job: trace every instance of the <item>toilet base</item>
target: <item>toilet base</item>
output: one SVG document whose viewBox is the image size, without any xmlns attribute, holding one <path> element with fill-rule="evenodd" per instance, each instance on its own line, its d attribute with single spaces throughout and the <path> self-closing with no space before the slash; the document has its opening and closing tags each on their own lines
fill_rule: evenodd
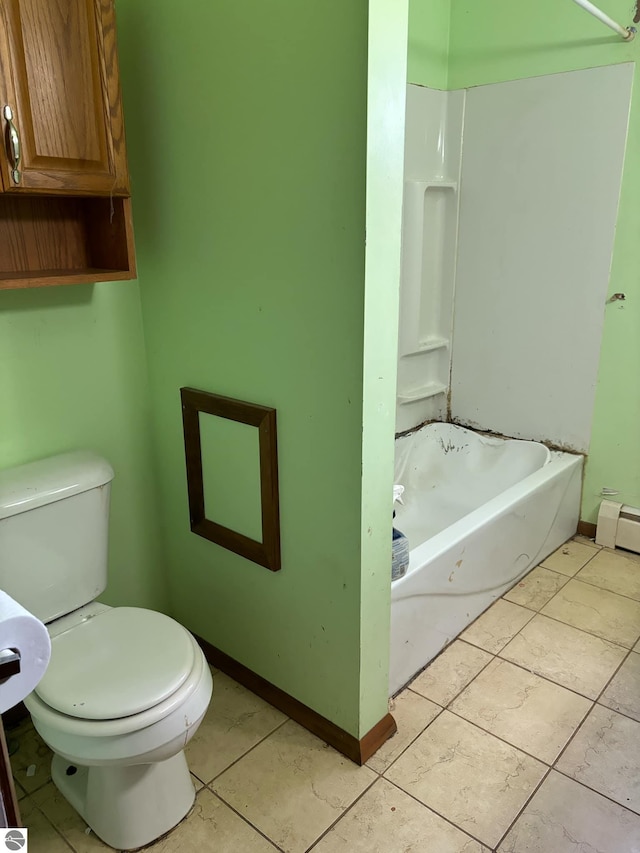
<svg viewBox="0 0 640 853">
<path fill-rule="evenodd" d="M 101 840 L 119 850 L 132 850 L 149 844 L 176 826 L 188 812 L 195 799 L 195 792 L 184 754 L 181 752 L 169 759 L 152 764 L 80 767 L 57 755 L 52 759 L 52 779 L 58 789 Z M 75 772 L 68 772 L 75 767 Z"/>
</svg>

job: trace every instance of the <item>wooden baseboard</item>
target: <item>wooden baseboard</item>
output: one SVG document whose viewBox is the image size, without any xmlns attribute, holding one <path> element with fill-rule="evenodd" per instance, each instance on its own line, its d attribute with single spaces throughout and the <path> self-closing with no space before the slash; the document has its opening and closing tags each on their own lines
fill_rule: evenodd
<svg viewBox="0 0 640 853">
<path fill-rule="evenodd" d="M 580 520 L 578 523 L 577 533 L 584 536 L 588 538 L 595 539 L 596 533 L 596 524 Z"/>
<path fill-rule="evenodd" d="M 253 692 L 359 765 L 363 764 L 398 730 L 395 721 L 391 714 L 387 714 L 363 737 L 359 739 L 350 734 L 214 646 L 196 635 L 196 639 L 201 647 L 208 662 Z"/>
</svg>

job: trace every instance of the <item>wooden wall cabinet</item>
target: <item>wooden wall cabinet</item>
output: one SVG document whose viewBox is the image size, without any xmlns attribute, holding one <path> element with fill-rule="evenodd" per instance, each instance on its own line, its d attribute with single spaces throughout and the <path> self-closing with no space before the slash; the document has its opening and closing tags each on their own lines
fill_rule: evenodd
<svg viewBox="0 0 640 853">
<path fill-rule="evenodd" d="M 0 157 L 0 288 L 10 288 L 124 279 L 136 277 L 123 116 L 116 47 L 114 0 L 0 0 L 0 119 L 3 129 Z"/>
</svg>

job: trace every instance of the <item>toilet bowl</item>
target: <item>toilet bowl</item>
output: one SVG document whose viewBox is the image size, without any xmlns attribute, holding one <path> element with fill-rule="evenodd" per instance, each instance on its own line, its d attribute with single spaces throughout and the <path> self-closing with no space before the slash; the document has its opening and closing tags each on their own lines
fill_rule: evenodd
<svg viewBox="0 0 640 853">
<path fill-rule="evenodd" d="M 53 622 L 49 627 L 52 644 L 51 663 L 42 681 L 25 702 L 38 732 L 54 753 L 52 776 L 54 783 L 91 828 L 107 844 L 123 851 L 146 845 L 172 828 L 188 813 L 196 796 L 183 751 L 207 710 L 212 691 L 212 676 L 201 649 L 186 629 L 165 615 L 140 608 L 110 608 L 95 602 Z"/>
<path fill-rule="evenodd" d="M 161 613 L 134 607 L 109 607 L 96 601 L 107 585 L 108 520 L 113 469 L 106 459 L 90 451 L 75 451 L 0 471 L 0 587 L 47 625 L 52 643 L 51 661 L 43 678 L 25 702 L 38 732 L 54 753 L 51 776 L 58 789 L 101 839 L 118 850 L 131 850 L 150 843 L 174 827 L 188 812 L 196 797 L 183 750 L 205 714 L 212 692 L 212 676 L 201 649 L 183 626 Z"/>
</svg>

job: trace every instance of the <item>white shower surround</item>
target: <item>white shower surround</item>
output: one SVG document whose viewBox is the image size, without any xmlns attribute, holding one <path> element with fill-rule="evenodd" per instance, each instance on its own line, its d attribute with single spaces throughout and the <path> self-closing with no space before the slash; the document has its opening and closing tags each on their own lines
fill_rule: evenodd
<svg viewBox="0 0 640 853">
<path fill-rule="evenodd" d="M 451 384 L 451 416 L 456 422 L 514 437 L 546 441 L 567 449 L 588 452 L 605 310 L 618 310 L 617 306 L 606 306 L 625 151 L 634 63 L 616 65 L 478 87 L 467 91 L 455 289 L 454 339 Z"/>
<path fill-rule="evenodd" d="M 444 92 L 408 85 L 396 432 L 404 432 L 428 420 L 447 419 L 485 431 L 546 442 L 580 452 L 588 451 L 603 324 L 625 152 L 634 63 L 615 65 Z"/>
<path fill-rule="evenodd" d="M 434 423 L 397 440 L 396 481 L 405 486 L 403 507 L 396 504 L 396 526 L 407 534 L 411 546 L 410 563 L 407 575 L 391 584 L 390 695 L 395 694 L 443 648 L 496 599 L 573 534 L 578 520 L 583 460 L 582 456 L 552 451 L 535 442 L 490 438 L 452 424 Z"/>
<path fill-rule="evenodd" d="M 588 451 L 601 339 L 623 168 L 634 65 L 624 64 L 484 86 L 456 93 L 408 86 L 398 371 L 397 432 L 406 432 L 429 420 L 451 420 L 482 430 L 531 441 L 488 439 L 451 424 L 432 423 L 410 436 L 398 439 L 396 480 L 407 487 L 407 505 L 398 512 L 396 525 L 408 535 L 412 557 L 407 575 L 392 584 L 390 688 L 392 695 L 519 578 L 575 533 L 579 517 L 583 456 L 550 451 L 532 439 L 584 453 Z"/>
<path fill-rule="evenodd" d="M 405 151 L 405 177 L 403 213 L 402 266 L 400 289 L 397 432 L 405 431 L 427 420 L 446 418 L 452 353 L 454 282 L 458 232 L 458 213 L 465 93 L 440 91 L 409 84 L 407 92 Z"/>
</svg>

